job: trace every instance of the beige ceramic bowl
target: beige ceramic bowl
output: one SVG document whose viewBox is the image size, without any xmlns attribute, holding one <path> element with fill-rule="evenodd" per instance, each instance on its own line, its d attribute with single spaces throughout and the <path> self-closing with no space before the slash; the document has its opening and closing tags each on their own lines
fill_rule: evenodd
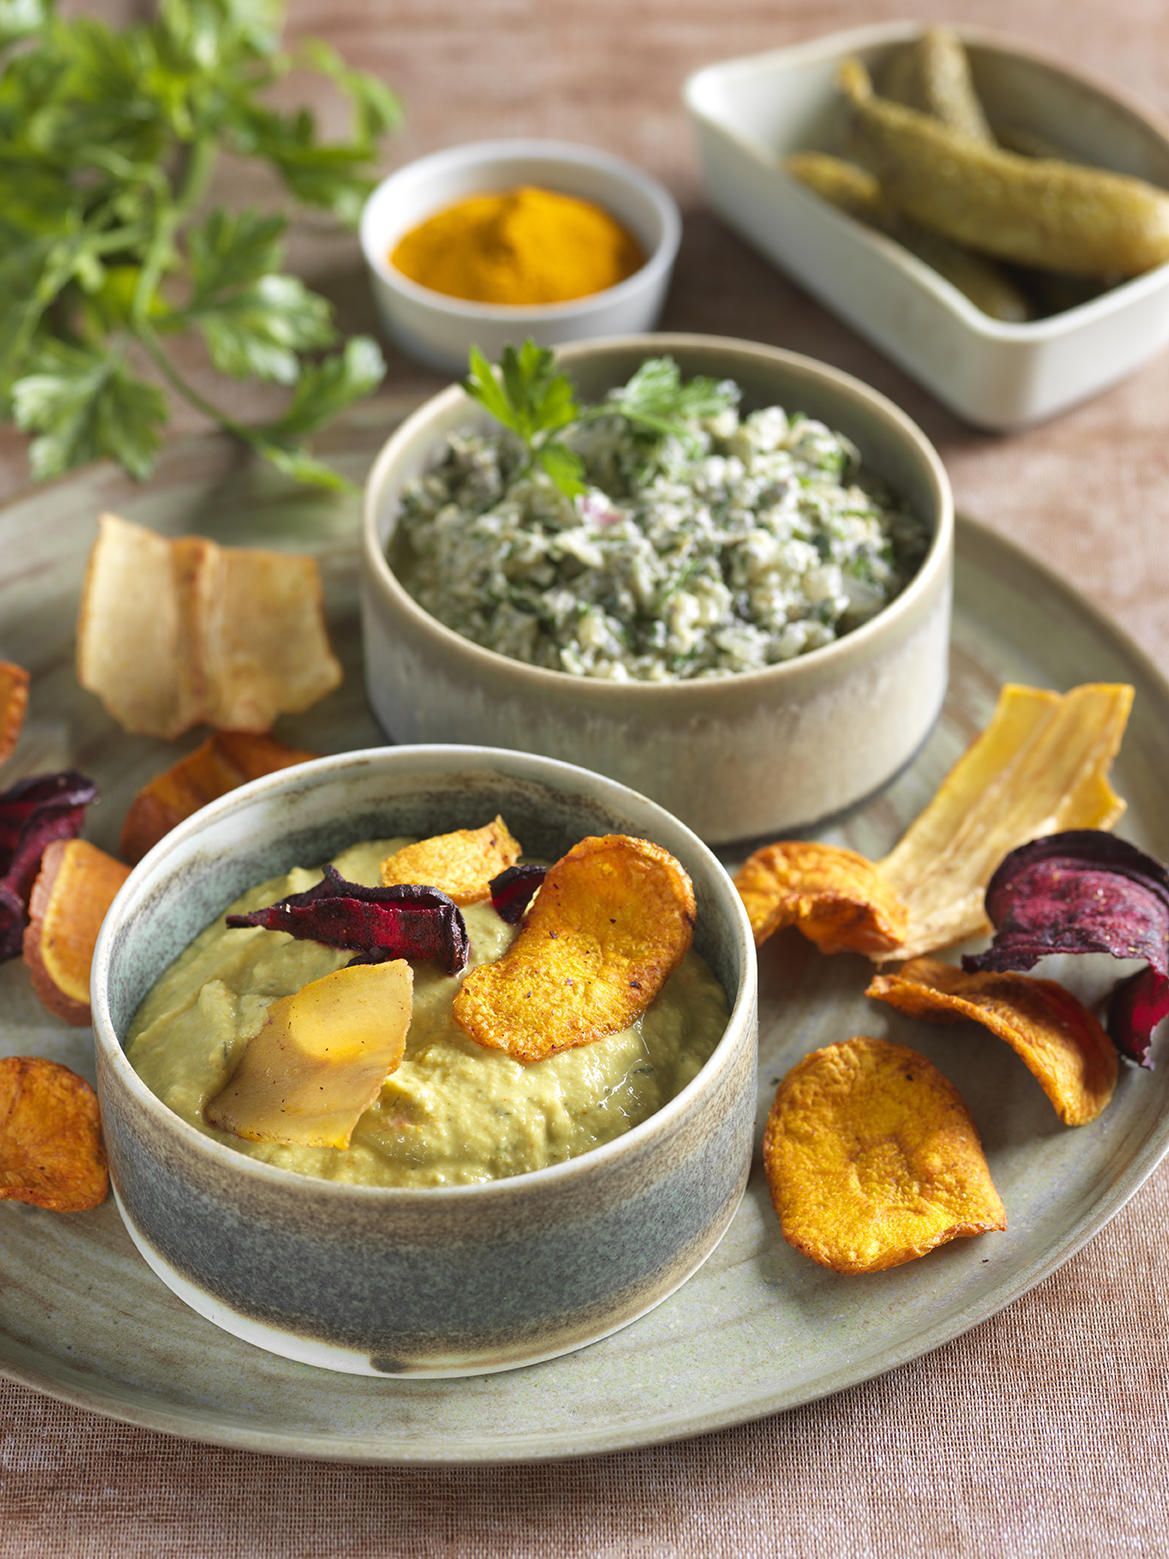
<svg viewBox="0 0 1169 1559">
<path fill-rule="evenodd" d="M 653 335 L 570 346 L 558 355 L 587 399 L 625 381 L 648 355 L 675 356 L 684 373 L 734 378 L 750 407 L 776 403 L 822 420 L 855 441 L 867 466 L 882 476 L 932 531 L 932 544 L 918 573 L 896 600 L 870 622 L 823 649 L 763 671 L 673 684 L 614 683 L 531 666 L 482 648 L 441 624 L 412 600 L 386 561 L 402 488 L 433 464 L 449 431 L 485 420 L 458 386 L 427 401 L 389 440 L 373 465 L 365 493 L 362 607 L 368 694 L 376 716 L 394 741 L 457 741 L 509 747 L 586 764 L 656 799 L 709 841 L 719 843 L 807 825 L 849 806 L 883 785 L 913 754 L 933 725 L 946 687 L 952 568 L 952 499 L 943 466 L 924 434 L 891 402 L 848 375 L 798 355 L 758 344 L 699 335 Z"/>
</svg>

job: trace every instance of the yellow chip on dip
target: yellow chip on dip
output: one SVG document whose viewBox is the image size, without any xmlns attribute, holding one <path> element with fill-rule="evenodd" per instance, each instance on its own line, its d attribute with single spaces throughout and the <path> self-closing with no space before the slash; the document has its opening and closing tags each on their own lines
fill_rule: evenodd
<svg viewBox="0 0 1169 1559">
<path fill-rule="evenodd" d="M 910 1016 L 933 1020 L 970 1019 L 1010 1044 L 1038 1080 L 1064 1125 L 1082 1125 L 1096 1118 L 1111 1100 L 1118 1074 L 1118 1050 L 1093 1015 L 1058 983 L 1015 973 L 969 973 L 931 958 L 918 958 L 893 973 L 874 976 L 865 993 Z"/>
<path fill-rule="evenodd" d="M 925 1057 L 907 1048 L 873 1038 L 856 1037 L 806 1055 L 781 1082 L 767 1122 L 763 1148 L 766 1174 L 786 1241 L 815 1261 L 842 1273 L 877 1272 L 912 1260 L 953 1239 L 1006 1228 L 1006 1218 L 974 1125 L 956 1089 Z"/>
<path fill-rule="evenodd" d="M 896 949 L 904 938 L 908 915 L 898 896 L 872 863 L 853 851 L 820 843 L 791 841 L 772 844 L 753 853 L 735 876 L 735 883 L 747 909 L 757 945 L 781 928 L 794 925 L 825 954 L 849 951 L 871 955 Z"/>
<path fill-rule="evenodd" d="M 46 1008 L 69 1023 L 79 1027 L 92 1021 L 89 1000 L 90 968 L 97 937 L 110 904 L 129 874 L 129 868 L 84 839 L 56 840 L 45 849 L 30 897 L 28 924 L 24 932 L 22 954 L 34 990 Z"/>
<path fill-rule="evenodd" d="M 878 864 L 882 876 L 908 907 L 908 930 L 902 947 L 877 954 L 879 962 L 931 952 L 988 929 L 982 898 L 991 876 L 1002 858 L 1018 846 L 1040 836 L 1075 828 L 1108 829 L 1121 817 L 1125 804 L 1108 783 L 1108 771 L 1123 738 L 1134 692 L 1128 685 L 1086 684 L 1062 694 L 1010 684 L 1002 689 L 993 719 L 949 773 L 929 806 L 919 815 L 893 851 Z"/>
<path fill-rule="evenodd" d="M 229 1082 L 204 1108 L 205 1121 L 241 1138 L 311 1147 L 347 1148 L 359 1117 L 374 1103 L 387 1076 L 400 1064 L 413 1007 L 413 973 L 407 961 L 348 966 L 307 984 L 296 993 L 271 1002 L 260 1030 L 249 1041 Z"/>
<path fill-rule="evenodd" d="M 22 729 L 28 702 L 29 674 L 25 669 L 11 662 L 0 661 L 0 763 L 4 763 L 14 749 Z"/>
<path fill-rule="evenodd" d="M 13 1057 L 0 1060 L 0 1199 L 18 1200 L 54 1212 L 78 1212 L 99 1206 L 107 1196 L 109 1182 L 96 1095 L 89 1083 L 63 1066 L 41 1058 Z"/>
<path fill-rule="evenodd" d="M 473 969 L 465 978 L 452 1006 L 456 1020 L 471 1038 L 485 1047 L 506 1051 L 518 1061 L 533 1062 L 624 1030 L 647 1009 L 691 945 L 696 912 L 692 882 L 678 861 L 663 848 L 643 839 L 612 835 L 583 839 L 549 870 L 517 937 L 501 958 Z"/>
<path fill-rule="evenodd" d="M 523 851 L 500 816 L 480 829 L 465 829 L 424 839 L 399 849 L 381 863 L 382 886 L 421 885 L 438 888 L 460 905 L 469 905 L 489 898 L 491 880 L 515 864 Z"/>
</svg>

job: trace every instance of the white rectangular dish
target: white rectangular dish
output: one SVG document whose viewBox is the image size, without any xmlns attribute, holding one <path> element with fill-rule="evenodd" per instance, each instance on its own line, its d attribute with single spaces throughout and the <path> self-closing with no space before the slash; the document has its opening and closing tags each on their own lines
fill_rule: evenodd
<svg viewBox="0 0 1169 1559">
<path fill-rule="evenodd" d="M 697 136 L 709 201 L 729 225 L 873 342 L 961 417 L 980 427 L 1003 432 L 1049 418 L 1125 376 L 1169 342 L 1169 265 L 1163 265 L 1065 312 L 1024 324 L 1000 323 L 978 310 L 962 293 L 902 246 L 838 212 L 783 173 L 782 158 L 798 150 L 837 148 L 842 140 L 843 100 L 835 85 L 838 66 L 854 54 L 874 69 L 892 50 L 920 34 L 920 23 L 902 22 L 845 32 L 764 54 L 711 65 L 687 79 L 683 93 Z M 1071 159 L 1122 171 L 1169 188 L 1169 130 L 1110 90 L 1001 39 L 963 28 L 976 87 L 991 122 L 1054 144 Z"/>
</svg>

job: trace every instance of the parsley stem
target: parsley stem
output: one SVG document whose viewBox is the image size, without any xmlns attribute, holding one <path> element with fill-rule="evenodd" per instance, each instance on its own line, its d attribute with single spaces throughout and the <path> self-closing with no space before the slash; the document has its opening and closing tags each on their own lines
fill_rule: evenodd
<svg viewBox="0 0 1169 1559">
<path fill-rule="evenodd" d="M 269 443 L 256 431 L 237 421 L 210 402 L 174 368 L 154 330 L 148 325 L 140 322 L 135 328 L 135 334 L 141 345 L 156 367 L 173 389 L 210 420 L 254 449 L 264 451 Z"/>
</svg>

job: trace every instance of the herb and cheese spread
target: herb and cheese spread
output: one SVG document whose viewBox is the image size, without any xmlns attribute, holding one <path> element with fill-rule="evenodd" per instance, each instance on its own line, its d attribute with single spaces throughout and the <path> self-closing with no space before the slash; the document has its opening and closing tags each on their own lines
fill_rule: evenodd
<svg viewBox="0 0 1169 1559">
<path fill-rule="evenodd" d="M 729 1016 L 723 989 L 700 956 L 689 951 L 650 1007 L 628 1029 L 528 1065 L 472 1041 L 454 1021 L 451 1004 L 459 982 L 430 963 L 413 969 L 413 1007 L 403 1058 L 360 1119 L 346 1149 L 246 1140 L 207 1124 L 205 1106 L 224 1088 L 272 1003 L 345 966 L 352 953 L 264 929 L 228 929 L 222 916 L 203 931 L 163 974 L 138 1008 L 127 1043 L 128 1059 L 149 1088 L 188 1124 L 242 1153 L 294 1172 L 350 1183 L 406 1187 L 458 1185 L 509 1177 L 569 1159 L 622 1135 L 657 1111 L 695 1077 L 721 1037 Z M 499 958 L 517 934 L 486 901 L 463 908 L 471 946 L 471 967 Z M 375 887 L 383 859 L 409 841 L 392 839 L 362 843 L 342 853 L 334 863 L 346 879 Z M 243 913 L 310 887 L 322 878 L 319 870 L 298 868 L 245 893 L 227 913 Z"/>
<path fill-rule="evenodd" d="M 773 405 L 743 414 L 734 384 L 682 379 L 671 359 L 657 359 L 600 405 L 555 412 L 554 442 L 529 435 L 530 414 L 496 430 L 451 433 L 434 467 L 404 489 L 391 558 L 400 580 L 421 606 L 458 633 L 500 654 L 554 670 L 613 680 L 669 681 L 757 671 L 830 643 L 882 610 L 914 573 L 926 550 L 925 530 L 862 465 L 851 441 L 819 422 Z M 478 398 L 503 422 L 489 387 Z"/>
</svg>

